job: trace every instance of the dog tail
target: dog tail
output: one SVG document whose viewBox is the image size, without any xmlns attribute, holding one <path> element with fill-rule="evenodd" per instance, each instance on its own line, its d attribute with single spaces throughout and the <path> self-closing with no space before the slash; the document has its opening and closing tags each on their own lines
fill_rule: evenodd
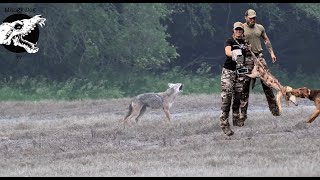
<svg viewBox="0 0 320 180">
<path fill-rule="evenodd" d="M 126 115 L 124 119 L 126 119 L 132 112 L 133 108 L 132 107 L 132 103 L 130 103 L 129 107 L 129 111 L 127 115 Z"/>
</svg>

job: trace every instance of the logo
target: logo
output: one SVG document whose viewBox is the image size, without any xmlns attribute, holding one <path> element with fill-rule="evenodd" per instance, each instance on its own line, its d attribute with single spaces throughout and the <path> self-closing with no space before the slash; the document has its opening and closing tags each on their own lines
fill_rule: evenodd
<svg viewBox="0 0 320 180">
<path fill-rule="evenodd" d="M 39 48 L 37 46 L 37 42 L 39 38 L 39 31 L 38 24 L 42 28 L 45 24 L 46 19 L 40 15 L 36 15 L 32 17 L 24 14 L 14 14 L 7 17 L 0 26 L 0 43 L 8 50 L 12 52 L 19 53 L 26 52 L 30 53 L 34 53 L 38 52 Z"/>
</svg>

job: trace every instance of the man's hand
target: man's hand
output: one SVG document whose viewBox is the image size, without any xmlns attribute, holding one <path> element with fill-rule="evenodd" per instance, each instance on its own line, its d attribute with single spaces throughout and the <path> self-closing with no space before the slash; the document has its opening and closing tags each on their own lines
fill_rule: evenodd
<svg viewBox="0 0 320 180">
<path fill-rule="evenodd" d="M 276 61 L 276 57 L 273 53 L 271 56 L 272 60 L 272 63 L 275 63 Z"/>
<path fill-rule="evenodd" d="M 270 41 L 266 33 L 264 32 L 262 35 L 262 36 L 264 40 L 264 42 L 268 50 L 271 55 L 272 61 L 272 63 L 275 63 L 276 59 L 276 55 L 275 57 L 272 46 Z"/>
</svg>

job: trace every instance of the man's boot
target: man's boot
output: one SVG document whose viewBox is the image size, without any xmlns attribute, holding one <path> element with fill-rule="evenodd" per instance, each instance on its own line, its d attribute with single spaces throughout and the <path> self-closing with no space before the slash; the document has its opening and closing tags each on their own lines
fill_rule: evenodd
<svg viewBox="0 0 320 180">
<path fill-rule="evenodd" d="M 223 127 L 222 128 L 222 129 L 225 135 L 230 136 L 231 136 L 235 133 L 231 130 L 230 126 L 225 126 Z"/>
<path fill-rule="evenodd" d="M 280 112 L 278 106 L 273 104 L 271 104 L 270 106 L 269 104 L 269 109 L 271 112 L 273 116 L 280 116 Z"/>
<path fill-rule="evenodd" d="M 228 121 L 228 118 L 226 118 L 220 117 L 220 126 L 225 135 L 230 136 L 234 134 L 235 133 L 231 130 L 230 125 Z"/>
<path fill-rule="evenodd" d="M 238 123 L 239 128 L 240 127 L 244 126 L 244 123 L 247 118 L 247 114 L 241 113 Z"/>
</svg>

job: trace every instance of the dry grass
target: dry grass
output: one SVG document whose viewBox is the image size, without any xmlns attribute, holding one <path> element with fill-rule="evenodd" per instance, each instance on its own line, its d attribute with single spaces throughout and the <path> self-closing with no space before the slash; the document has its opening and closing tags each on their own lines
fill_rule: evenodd
<svg viewBox="0 0 320 180">
<path fill-rule="evenodd" d="M 232 127 L 236 134 L 230 138 L 225 138 L 219 126 L 219 119 L 220 99 L 219 95 L 183 95 L 178 97 L 171 111 L 173 116 L 171 124 L 166 122 L 164 113 L 160 110 L 148 110 L 137 125 L 132 119 L 126 129 L 116 130 L 118 121 L 125 116 L 130 98 L 110 100 L 65 102 L 61 101 L 20 102 L 0 102 L 1 119 L 0 134 L 0 176 L 320 176 L 320 170 L 316 166 L 320 161 L 320 136 L 319 125 L 320 119 L 314 121 L 311 127 L 306 128 L 300 123 L 306 119 L 314 108 L 312 102 L 301 99 L 298 107 L 283 105 L 283 114 L 279 117 L 272 116 L 267 107 L 265 97 L 260 94 L 250 94 L 249 117 L 244 127 Z"/>
</svg>

